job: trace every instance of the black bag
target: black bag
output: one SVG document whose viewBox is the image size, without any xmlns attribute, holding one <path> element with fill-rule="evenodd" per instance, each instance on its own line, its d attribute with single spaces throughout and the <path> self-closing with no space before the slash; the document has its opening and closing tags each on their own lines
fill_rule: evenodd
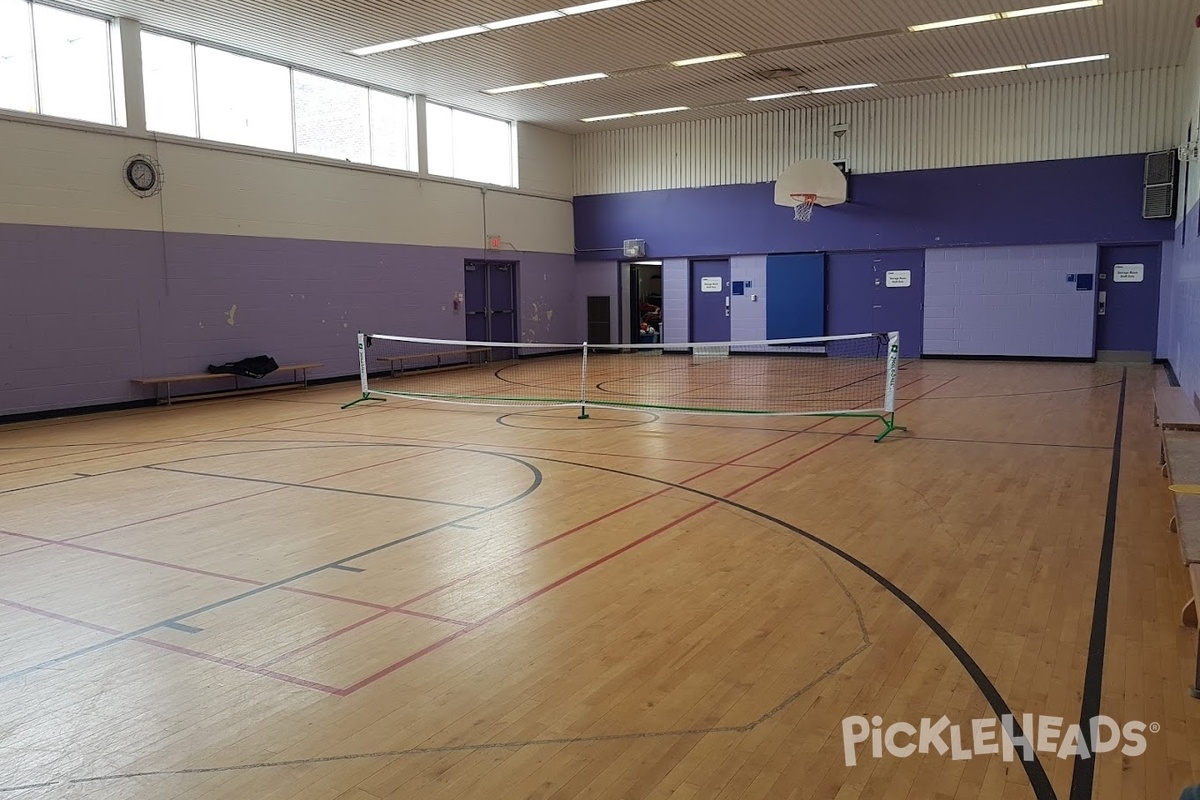
<svg viewBox="0 0 1200 800">
<path fill-rule="evenodd" d="M 227 374 L 258 379 L 278 370 L 278 364 L 274 359 L 266 355 L 260 355 L 220 365 L 208 365 L 207 372 L 215 374 Z"/>
</svg>

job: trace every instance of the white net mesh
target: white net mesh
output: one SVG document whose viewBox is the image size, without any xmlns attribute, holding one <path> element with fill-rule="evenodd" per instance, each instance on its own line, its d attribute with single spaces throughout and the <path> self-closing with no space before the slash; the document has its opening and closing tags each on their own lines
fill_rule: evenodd
<svg viewBox="0 0 1200 800">
<path fill-rule="evenodd" d="M 688 343 L 657 345 L 512 344 L 454 341 L 383 335 L 363 336 L 363 394 L 478 405 L 539 407 L 586 406 L 671 410 L 696 413 L 738 413 L 806 415 L 871 414 L 891 411 L 898 348 L 896 334 L 866 334 L 850 336 L 721 343 Z"/>
</svg>

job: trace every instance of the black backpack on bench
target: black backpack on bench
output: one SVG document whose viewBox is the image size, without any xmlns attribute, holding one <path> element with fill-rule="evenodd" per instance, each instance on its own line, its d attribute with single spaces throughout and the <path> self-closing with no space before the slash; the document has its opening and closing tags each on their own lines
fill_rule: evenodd
<svg viewBox="0 0 1200 800">
<path fill-rule="evenodd" d="M 274 359 L 266 355 L 260 355 L 220 365 L 208 365 L 207 372 L 215 374 L 227 374 L 257 379 L 261 378 L 277 370 L 278 364 Z"/>
</svg>

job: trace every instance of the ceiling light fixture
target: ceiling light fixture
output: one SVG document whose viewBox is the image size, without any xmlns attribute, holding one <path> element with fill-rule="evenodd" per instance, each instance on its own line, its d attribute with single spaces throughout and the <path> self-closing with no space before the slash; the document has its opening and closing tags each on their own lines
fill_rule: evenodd
<svg viewBox="0 0 1200 800">
<path fill-rule="evenodd" d="M 879 85 L 876 83 L 863 83 L 863 84 L 839 86 L 815 89 L 811 90 L 811 94 L 818 94 L 834 92 L 848 91 L 875 88 Z"/>
<path fill-rule="evenodd" d="M 485 23 L 481 26 L 489 30 L 497 30 L 545 21 L 557 18 L 564 16 L 562 12 L 555 10 L 527 15 L 491 23 Z"/>
<path fill-rule="evenodd" d="M 348 53 L 358 56 L 366 56 L 426 43 L 434 42 L 541 22 L 563 17 L 580 15 L 622 6 L 646 2 L 648 0 L 600 0 L 590 3 L 526 15 L 499 21 L 468 26 L 454 30 L 413 37 L 351 50 Z"/>
<path fill-rule="evenodd" d="M 1044 14 L 1095 7 L 1103 5 L 1104 0 L 1075 0 L 1077 1 L 1005 12 L 1000 15 L 1005 19 Z"/>
<path fill-rule="evenodd" d="M 1082 63 L 1107 60 L 1110 56 L 1107 53 L 1102 55 L 1097 55 L 1040 62 L 1027 64 L 1026 67 L 1030 69 L 1059 66 Z"/>
<path fill-rule="evenodd" d="M 1003 17 L 998 13 L 992 13 L 981 15 L 937 22 L 908 26 L 909 32 L 919 32 L 937 29 L 969 25 L 999 20 Z"/>
<path fill-rule="evenodd" d="M 579 121 L 587 123 L 629 118 L 634 117 L 634 113 L 622 113 L 620 114 L 616 114 L 584 118 Z"/>
<path fill-rule="evenodd" d="M 602 72 L 598 72 L 575 76 L 546 80 L 542 83 L 547 86 L 553 86 L 583 82 L 593 81 L 608 78 L 607 74 Z"/>
<path fill-rule="evenodd" d="M 767 95 L 747 98 L 748 102 L 753 102 L 764 101 L 787 98 L 811 94 L 811 92 L 807 90 L 800 90 L 791 92 Z"/>
<path fill-rule="evenodd" d="M 1012 65 L 1008 66 L 980 69 L 950 73 L 949 77 L 956 78 L 1018 71 L 1026 69 L 1025 65 Z"/>
<path fill-rule="evenodd" d="M 690 107 L 680 106 L 678 107 L 671 107 L 656 109 L 634 112 L 634 116 L 643 116 L 676 112 L 689 110 Z"/>
<path fill-rule="evenodd" d="M 737 51 L 717 55 L 705 56 L 675 61 L 671 62 L 672 66 L 681 67 L 706 63 L 742 58 L 746 55 L 744 52 Z"/>
<path fill-rule="evenodd" d="M 532 83 L 482 90 L 486 94 L 494 95 L 527 90 L 547 86 L 542 82 L 532 82 Z"/>
</svg>

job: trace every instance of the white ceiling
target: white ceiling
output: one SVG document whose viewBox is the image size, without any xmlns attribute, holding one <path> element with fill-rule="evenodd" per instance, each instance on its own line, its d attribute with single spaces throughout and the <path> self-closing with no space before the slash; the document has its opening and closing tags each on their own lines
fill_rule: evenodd
<svg viewBox="0 0 1200 800">
<path fill-rule="evenodd" d="M 469 109 L 573 132 L 863 100 L 1183 64 L 1200 0 L 1108 0 L 1100 7 L 916 33 L 906 31 L 909 25 L 1043 5 L 1057 0 L 657 0 L 362 57 L 347 54 L 350 49 L 563 7 L 554 0 L 75 0 L 71 4 L 139 19 L 146 26 L 406 92 Z M 1109 61 L 958 79 L 940 77 L 952 72 L 1097 54 L 1111 53 Z M 609 79 L 498 95 L 485 95 L 482 90 L 595 72 L 611 73 Z M 748 103 L 746 97 L 866 82 L 884 84 L 875 89 Z M 691 106 L 692 112 L 583 124 L 581 118 L 672 106 Z M 670 61 L 731 51 L 761 51 L 746 58 L 679 68 L 660 66 Z M 784 77 L 766 77 L 770 70 L 784 70 Z"/>
</svg>

